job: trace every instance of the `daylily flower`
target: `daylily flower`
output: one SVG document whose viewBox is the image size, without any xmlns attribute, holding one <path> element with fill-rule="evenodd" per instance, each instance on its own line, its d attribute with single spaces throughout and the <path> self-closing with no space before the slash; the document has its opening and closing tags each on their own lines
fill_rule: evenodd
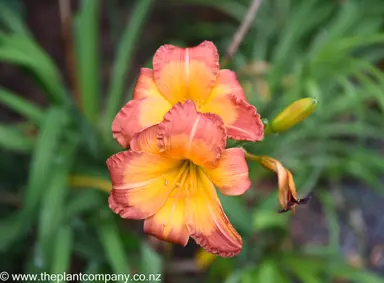
<svg viewBox="0 0 384 283">
<path fill-rule="evenodd" d="M 123 218 L 134 219 L 144 219 L 144 232 L 152 235 L 158 238 L 185 246 L 191 236 L 200 245 L 208 251 L 223 257 L 230 257 L 240 253 L 242 246 L 242 239 L 230 223 L 223 210 L 214 185 L 216 185 L 224 195 L 242 195 L 250 186 L 248 169 L 243 150 L 238 148 L 225 149 L 226 145 L 226 129 L 223 121 L 218 115 L 210 113 L 200 113 L 193 101 L 188 100 L 184 103 L 176 103 L 164 116 L 163 121 L 144 130 L 134 135 L 129 145 L 131 150 L 121 152 L 114 155 L 107 160 L 113 187 L 109 199 L 109 207 Z"/>
<path fill-rule="evenodd" d="M 258 141 L 262 140 L 264 133 L 264 127 L 259 114 L 256 113 L 256 108 L 246 102 L 246 98 L 234 72 L 226 69 L 219 70 L 219 57 L 217 49 L 212 42 L 204 41 L 200 45 L 189 48 L 182 48 L 171 45 L 163 45 L 156 52 L 153 59 L 153 69 L 142 68 L 133 93 L 133 99 L 124 106 L 114 119 L 112 126 L 113 136 L 123 148 L 127 148 L 134 135 L 138 132 L 162 121 L 165 114 L 177 103 L 192 100 L 195 104 L 198 111 L 204 113 L 213 113 L 218 115 L 223 119 L 228 137 L 237 140 Z"/>
<path fill-rule="evenodd" d="M 276 173 L 278 177 L 278 185 L 279 189 L 278 194 L 279 199 L 282 209 L 278 212 L 282 213 L 291 210 L 294 212 L 297 204 L 306 204 L 310 200 L 310 196 L 300 199 L 298 198 L 295 185 L 293 178 L 292 173 L 287 169 L 277 160 L 267 156 L 257 156 L 252 154 L 246 153 L 247 158 L 251 160 L 256 161 L 260 164 L 267 169 L 272 171 Z"/>
</svg>

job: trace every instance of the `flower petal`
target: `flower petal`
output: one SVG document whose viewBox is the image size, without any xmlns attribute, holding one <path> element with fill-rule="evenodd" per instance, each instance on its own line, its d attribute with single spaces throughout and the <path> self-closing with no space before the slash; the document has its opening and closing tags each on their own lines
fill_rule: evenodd
<svg viewBox="0 0 384 283">
<path fill-rule="evenodd" d="M 185 224 L 185 199 L 181 194 L 181 189 L 175 189 L 168 198 L 166 202 L 162 208 L 155 214 L 149 218 L 145 220 L 144 225 L 144 232 L 152 235 L 159 239 L 171 242 L 185 246 L 187 245 L 189 238 L 189 233 Z"/>
<path fill-rule="evenodd" d="M 193 99 L 196 103 L 200 102 L 203 103 L 210 93 L 215 82 L 219 71 L 219 57 L 217 49 L 213 43 L 208 41 L 204 41 L 200 45 L 189 48 L 182 48 L 171 45 L 162 45 L 156 52 L 153 59 L 153 64 L 154 74 L 157 85 L 164 96 L 173 103 L 181 102 L 187 99 Z"/>
<path fill-rule="evenodd" d="M 219 255 L 223 257 L 231 257 L 240 253 L 242 246 L 242 241 L 241 237 L 236 231 L 230 223 L 221 206 L 220 201 L 216 193 L 215 188 L 212 183 L 200 169 L 196 169 L 196 186 L 193 187 L 186 199 L 186 223 L 191 236 L 196 242 L 198 244 L 211 253 Z"/>
<path fill-rule="evenodd" d="M 159 154 L 157 155 L 161 154 L 160 150 L 161 142 L 162 141 L 158 139 L 159 129 L 158 124 L 145 129 L 138 133 L 134 135 L 130 143 L 130 146 L 131 150 L 136 151 L 140 151 L 148 153 Z"/>
<path fill-rule="evenodd" d="M 225 150 L 216 168 L 212 169 L 203 169 L 206 174 L 211 181 L 217 186 L 224 195 L 241 195 L 248 190 L 251 184 L 249 177 L 248 167 L 247 163 L 245 159 L 245 155 L 243 150 L 239 148 L 231 148 Z"/>
<path fill-rule="evenodd" d="M 264 126 L 260 118 L 260 115 L 256 112 L 256 108 L 248 103 L 243 99 L 241 99 L 233 94 L 229 94 L 225 95 L 219 95 L 210 97 L 209 102 L 202 107 L 202 112 L 207 112 L 219 115 L 223 120 L 227 130 L 228 137 L 236 140 L 259 141 L 263 139 L 264 133 Z"/>
<path fill-rule="evenodd" d="M 177 181 L 182 162 L 178 160 L 169 159 L 156 155 L 140 152 L 126 151 L 115 154 L 107 160 L 107 165 L 110 172 L 113 187 L 109 199 L 109 205 L 112 210 L 123 218 L 138 219 L 144 219 L 152 215 L 162 207 Z"/>
<path fill-rule="evenodd" d="M 158 123 L 162 121 L 164 114 L 173 106 L 162 96 L 157 87 L 154 80 L 153 73 L 151 69 L 142 68 L 133 93 L 133 100 L 129 101 L 120 111 L 116 116 L 112 124 L 112 128 L 113 136 L 123 148 L 127 148 L 133 136 L 141 130 Z"/>
<path fill-rule="evenodd" d="M 195 104 L 188 99 L 185 103 L 177 103 L 169 112 L 165 114 L 163 122 L 159 124 L 159 138 L 161 145 L 161 151 L 164 156 L 181 159 L 188 159 L 201 166 L 208 167 L 213 167 L 217 164 L 226 145 L 226 134 L 223 122 L 219 116 L 209 113 L 204 114 L 197 112 Z"/>
<path fill-rule="evenodd" d="M 243 89 L 237 79 L 236 74 L 235 72 L 225 69 L 220 70 L 220 71 L 215 84 L 210 95 L 210 98 L 214 98 L 213 99 L 230 94 L 234 95 L 240 99 L 242 99 L 246 100 L 245 94 Z"/>
</svg>

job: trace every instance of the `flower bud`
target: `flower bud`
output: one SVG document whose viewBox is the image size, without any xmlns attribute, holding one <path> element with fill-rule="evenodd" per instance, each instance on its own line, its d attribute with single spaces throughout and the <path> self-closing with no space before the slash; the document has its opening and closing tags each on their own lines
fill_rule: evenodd
<svg viewBox="0 0 384 283">
<path fill-rule="evenodd" d="M 287 107 L 278 115 L 271 122 L 269 131 L 276 133 L 281 133 L 287 130 L 296 125 L 305 119 L 316 109 L 317 105 L 317 100 L 310 98 L 304 98 L 294 102 Z"/>
</svg>

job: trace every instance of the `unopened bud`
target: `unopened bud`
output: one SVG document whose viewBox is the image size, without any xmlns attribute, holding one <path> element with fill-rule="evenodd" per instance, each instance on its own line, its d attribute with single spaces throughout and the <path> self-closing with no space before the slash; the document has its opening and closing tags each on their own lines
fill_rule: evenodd
<svg viewBox="0 0 384 283">
<path fill-rule="evenodd" d="M 287 107 L 279 114 L 274 118 L 270 124 L 270 131 L 277 133 L 281 133 L 287 130 L 296 125 L 305 119 L 316 109 L 317 105 L 317 100 L 312 98 L 304 98 L 294 102 Z"/>
</svg>

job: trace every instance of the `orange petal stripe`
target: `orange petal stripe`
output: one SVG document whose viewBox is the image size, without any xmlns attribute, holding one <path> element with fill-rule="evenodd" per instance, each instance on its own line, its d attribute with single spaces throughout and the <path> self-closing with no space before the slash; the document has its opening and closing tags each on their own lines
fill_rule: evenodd
<svg viewBox="0 0 384 283">
<path fill-rule="evenodd" d="M 159 124 L 159 133 L 158 138 L 161 143 L 161 150 L 163 155 L 168 157 L 182 159 L 189 159 L 198 165 L 206 167 L 215 167 L 217 164 L 226 145 L 226 132 L 221 118 L 216 115 L 208 113 L 204 114 L 197 112 L 195 104 L 189 100 L 184 103 L 177 103 L 164 117 L 164 121 Z"/>
<path fill-rule="evenodd" d="M 156 52 L 153 59 L 154 74 L 157 85 L 164 96 L 173 104 L 190 99 L 197 103 L 205 101 L 209 95 L 211 90 L 215 83 L 219 70 L 219 57 L 218 52 L 215 46 L 212 42 L 204 41 L 200 45 L 190 48 L 182 48 L 171 45 L 165 45 L 160 47 Z"/>
</svg>

